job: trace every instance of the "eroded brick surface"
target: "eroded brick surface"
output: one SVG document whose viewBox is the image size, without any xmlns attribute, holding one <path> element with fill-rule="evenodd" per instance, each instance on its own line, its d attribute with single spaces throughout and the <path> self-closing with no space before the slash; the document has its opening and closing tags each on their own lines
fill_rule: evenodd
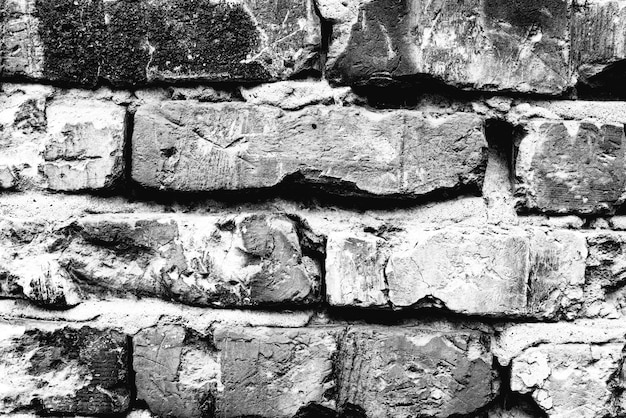
<svg viewBox="0 0 626 418">
<path fill-rule="evenodd" d="M 288 178 L 355 193 L 385 196 L 413 197 L 441 190 L 458 189 L 474 189 L 480 186 L 484 175 L 486 142 L 482 130 L 482 118 L 468 113 L 440 115 L 409 111 L 373 112 L 362 109 L 315 106 L 296 112 L 286 112 L 275 108 L 232 103 L 224 104 L 191 104 L 175 102 L 165 102 L 158 106 L 143 106 L 136 113 L 132 149 L 132 178 L 141 185 L 157 189 L 189 192 L 264 188 L 276 186 Z M 446 157 L 445 167 L 437 162 Z"/>
<path fill-rule="evenodd" d="M 126 336 L 119 332 L 111 330 L 98 330 L 88 327 L 78 329 L 64 328 L 53 331 L 31 330 L 25 332 L 20 336 L 4 335 L 0 347 L 0 368 L 3 372 L 3 381 L 0 385 L 0 412 L 5 413 L 33 408 L 41 413 L 59 415 L 69 414 L 100 415 L 122 413 L 128 411 L 131 398 L 131 382 L 128 370 L 129 358 L 129 349 Z"/>
</svg>

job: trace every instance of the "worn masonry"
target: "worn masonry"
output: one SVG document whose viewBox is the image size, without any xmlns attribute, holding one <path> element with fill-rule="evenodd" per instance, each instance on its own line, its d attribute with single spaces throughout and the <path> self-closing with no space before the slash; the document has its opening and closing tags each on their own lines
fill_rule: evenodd
<svg viewBox="0 0 626 418">
<path fill-rule="evenodd" d="M 0 0 L 0 417 L 107 416 L 134 418 L 366 418 L 618 418 L 626 415 L 626 1 L 620 0 L 290 0 Z"/>
</svg>

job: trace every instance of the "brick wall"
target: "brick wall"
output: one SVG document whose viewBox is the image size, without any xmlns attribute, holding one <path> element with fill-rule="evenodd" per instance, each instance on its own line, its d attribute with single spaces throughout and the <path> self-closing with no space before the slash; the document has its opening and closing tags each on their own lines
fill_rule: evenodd
<svg viewBox="0 0 626 418">
<path fill-rule="evenodd" d="M 626 416 L 626 321 L 626 83 L 626 2 L 619 0 L 289 0 L 0 0 L 0 415 L 12 417 L 51 415 L 147 417 L 330 417 L 601 418 Z"/>
</svg>

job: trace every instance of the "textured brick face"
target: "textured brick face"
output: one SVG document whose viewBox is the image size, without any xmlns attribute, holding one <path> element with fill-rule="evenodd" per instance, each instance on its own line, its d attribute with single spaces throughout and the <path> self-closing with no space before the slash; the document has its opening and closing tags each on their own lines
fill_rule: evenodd
<svg viewBox="0 0 626 418">
<path fill-rule="evenodd" d="M 55 414 L 83 414 L 87 415 L 123 413 L 129 409 L 131 384 L 127 369 L 129 353 L 126 336 L 113 330 L 100 331 L 86 327 L 78 329 L 63 328 L 53 332 L 37 331 L 27 331 L 22 336 L 13 338 L 2 338 L 0 368 L 4 371 L 3 376 L 4 382 L 0 391 L 0 411 L 7 414 L 17 408 L 25 408 L 32 404 L 37 405 L 40 413 Z"/>
<path fill-rule="evenodd" d="M 282 215 L 251 214 L 229 219 L 182 217 L 161 218 L 129 216 L 114 222 L 98 215 L 75 220 L 70 226 L 53 231 L 45 231 L 44 226 L 9 222 L 3 225 L 4 244 L 13 248 L 13 252 L 0 258 L 1 271 L 5 272 L 0 294 L 4 296 L 29 299 L 45 305 L 76 305 L 82 300 L 130 295 L 147 296 L 205 306 L 245 306 L 278 304 L 306 305 L 319 300 L 323 250 L 320 246 L 304 240 L 303 235 L 316 236 L 302 224 Z M 33 237 L 27 241 L 15 240 L 13 234 L 22 229 L 32 229 Z"/>
<path fill-rule="evenodd" d="M 330 109 L 316 106 L 297 112 L 286 112 L 273 108 L 233 104 L 199 104 L 190 106 L 179 102 L 170 102 L 157 106 L 142 107 L 137 111 L 132 152 L 134 161 L 132 175 L 134 180 L 147 187 L 188 192 L 250 189 L 276 186 L 287 178 L 301 178 L 310 183 L 351 189 L 354 193 L 387 196 L 412 197 L 442 190 L 462 188 L 471 189 L 481 185 L 484 171 L 486 143 L 481 128 L 482 120 L 477 116 L 463 113 L 440 116 L 408 111 L 396 111 L 380 114 L 347 108 Z M 435 163 L 434 154 L 450 156 L 445 167 Z"/>
<path fill-rule="evenodd" d="M 320 35 L 319 22 L 310 0 L 300 0 L 292 2 L 266 2 L 248 1 L 218 2 L 210 0 L 178 1 L 145 0 L 141 1 L 64 0 L 60 1 L 38 0 L 9 0 L 3 3 L 5 22 L 3 33 L 3 73 L 7 75 L 93 86 L 102 78 L 116 85 L 128 86 L 157 81 L 199 80 L 208 81 L 267 81 L 286 78 L 304 71 L 319 69 L 319 55 Z"/>
<path fill-rule="evenodd" d="M 448 335 L 408 328 L 394 330 L 371 329 L 367 330 L 348 330 L 341 341 L 338 397 L 340 402 L 347 402 L 362 405 L 368 416 L 376 417 L 391 416 L 411 416 L 419 413 L 434 417 L 467 414 L 487 404 L 497 393 L 496 375 L 491 367 L 489 354 L 479 333 L 463 333 Z"/>
<path fill-rule="evenodd" d="M 430 2 L 377 0 L 369 2 L 352 1 L 343 3 L 319 0 L 323 16 L 326 9 L 326 18 L 336 17 L 338 35 L 331 41 L 327 67 L 331 78 L 346 83 L 365 83 L 421 75 L 425 75 L 462 88 L 493 90 L 509 90 L 542 93 L 559 93 L 570 85 L 567 6 L 565 1 L 548 1 L 539 6 L 531 1 L 511 2 L 496 0 L 455 2 L 435 1 Z"/>
<path fill-rule="evenodd" d="M 610 213 L 622 202 L 625 185 L 624 154 L 624 128 L 622 124 L 600 124 L 570 121 L 547 121 L 534 123 L 529 126 L 529 134 L 521 141 L 517 162 L 518 189 L 525 201 L 525 207 L 548 212 L 569 213 Z"/>
<path fill-rule="evenodd" d="M 125 130 L 125 108 L 109 102 L 82 98 L 61 98 L 49 101 L 49 91 L 43 90 L 16 92 L 3 100 L 5 118 L 3 122 L 0 164 L 0 189 L 15 189 L 19 190 L 40 189 L 71 191 L 111 189 L 124 173 L 123 153 Z"/>
</svg>

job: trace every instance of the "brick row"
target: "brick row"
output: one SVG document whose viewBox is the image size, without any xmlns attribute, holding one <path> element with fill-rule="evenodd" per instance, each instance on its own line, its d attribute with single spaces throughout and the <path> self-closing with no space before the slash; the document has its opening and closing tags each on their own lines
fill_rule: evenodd
<svg viewBox="0 0 626 418">
<path fill-rule="evenodd" d="M 493 367 L 488 331 L 446 325 L 438 330 L 418 325 L 389 329 L 373 326 L 328 326 L 292 328 L 217 326 L 207 336 L 177 324 L 165 323 L 145 328 L 129 338 L 116 330 L 57 326 L 52 330 L 7 325 L 0 339 L 0 366 L 9 385 L 0 385 L 0 413 L 7 414 L 17 411 L 60 415 L 69 414 L 100 415 L 127 412 L 133 386 L 138 399 L 156 416 L 197 417 L 207 416 L 226 417 L 250 416 L 290 418 L 311 404 L 330 411 L 354 404 L 370 417 L 423 413 L 435 417 L 471 413 L 483 407 L 496 397 L 499 388 L 498 373 Z M 401 405 L 397 400 L 409 393 L 413 401 Z M 130 372 L 132 339 L 132 375 Z"/>
<path fill-rule="evenodd" d="M 436 229 L 428 225 L 400 222 L 385 236 L 342 227 L 335 231 L 313 226 L 298 215 L 262 212 L 219 215 L 114 214 L 91 215 L 60 223 L 4 218 L 0 224 L 0 296 L 28 300 L 41 305 L 66 309 L 88 301 L 115 298 L 147 297 L 206 307 L 286 306 L 306 306 L 326 301 L 332 306 L 386 309 L 413 309 L 433 307 L 468 315 L 478 315 L 500 318 L 521 317 L 542 319 L 616 317 L 623 316 L 623 256 L 626 240 L 623 232 L 554 230 L 542 227 L 450 226 Z"/>
<path fill-rule="evenodd" d="M 381 83 L 427 76 L 461 88 L 481 90 L 560 94 L 581 80 L 593 85 L 594 79 L 624 59 L 624 10 L 620 1 L 553 0 L 539 8 L 530 1 L 476 0 L 461 3 L 423 2 L 412 4 L 385 0 L 363 1 L 300 0 L 288 3 L 241 0 L 231 2 L 197 1 L 192 2 L 152 0 L 133 1 L 9 0 L 2 4 L 2 76 L 9 78 L 20 77 L 93 86 L 100 78 L 117 85 L 137 85 L 158 81 L 274 81 L 320 69 L 321 19 L 333 25 L 325 71 L 330 79 L 345 84 Z"/>
<path fill-rule="evenodd" d="M 539 409 L 548 416 L 615 417 L 622 415 L 626 407 L 621 370 L 624 357 L 624 326 L 620 319 L 566 323 L 498 325 L 498 333 L 487 327 L 469 323 L 423 322 L 393 328 L 373 325 L 320 325 L 298 328 L 250 327 L 222 324 L 202 333 L 173 322 L 161 322 L 128 336 L 114 329 L 62 324 L 48 325 L 28 321 L 3 325 L 0 337 L 0 364 L 5 384 L 0 385 L 0 413 L 77 414 L 89 415 L 122 414 L 129 411 L 132 392 L 156 416 L 198 417 L 205 416 L 228 417 L 249 416 L 291 418 L 310 407 L 334 417 L 334 411 L 351 408 L 368 417 L 378 417 L 421 414 L 430 418 L 473 414 L 488 407 L 495 411 L 499 407 L 492 402 L 500 392 L 501 378 L 510 378 L 510 390 L 514 393 L 531 395 Z M 499 375 L 494 359 L 504 366 L 510 365 L 510 375 Z"/>
<path fill-rule="evenodd" d="M 139 106 L 131 126 L 125 106 L 104 95 L 59 94 L 49 87 L 13 85 L 0 98 L 4 109 L 1 115 L 0 189 L 22 190 L 90 191 L 137 185 L 147 189 L 183 193 L 210 192 L 271 188 L 286 183 L 302 183 L 337 194 L 418 199 L 480 192 L 485 177 L 488 149 L 485 133 L 485 115 L 479 112 L 444 112 L 431 109 L 372 111 L 361 107 L 310 105 L 298 110 L 285 110 L 280 107 L 237 102 L 201 103 L 194 101 L 173 101 L 151 102 Z M 518 212 L 558 214 L 612 214 L 623 204 L 626 185 L 624 122 L 620 116 L 621 102 L 610 105 L 598 103 L 598 112 L 575 110 L 585 106 L 596 106 L 596 102 L 561 102 L 533 107 L 519 105 L 506 114 L 518 127 L 517 143 L 513 166 L 515 198 Z M 132 138 L 126 138 L 129 130 L 133 132 Z M 126 159 L 132 168 L 126 171 Z"/>
<path fill-rule="evenodd" d="M 482 332 L 473 330 L 435 331 L 418 327 L 405 327 L 395 330 L 378 327 L 283 329 L 259 328 L 216 328 L 211 344 L 195 339 L 181 327 L 176 325 L 145 330 L 134 338 L 138 397 L 146 402 L 149 408 L 158 414 L 184 417 L 197 416 L 203 406 L 212 408 L 216 417 L 256 416 L 292 417 L 304 406 L 312 402 L 331 409 L 347 404 L 359 405 L 368 416 L 375 417 L 419 413 L 435 416 L 470 413 L 489 402 L 498 393 L 497 374 L 492 367 L 490 353 Z M 409 395 L 413 400 L 404 405 L 397 402 L 398 398 Z M 167 351 L 156 349 L 161 346 L 167 347 Z M 437 367 L 444 360 L 446 367 Z M 467 379 L 458 377 L 470 373 Z"/>
<path fill-rule="evenodd" d="M 101 298 L 130 295 L 161 298 L 199 306 L 238 306 L 269 305 L 278 303 L 305 304 L 319 301 L 323 253 L 322 238 L 315 235 L 303 223 L 283 215 L 250 215 L 225 217 L 185 217 L 177 219 L 159 216 L 113 215 L 87 217 L 51 230 L 43 223 L 7 220 L 3 221 L 3 250 L 0 265 L 0 295 L 27 299 L 46 305 L 63 307 L 74 306 L 86 298 L 97 296 Z"/>
</svg>

